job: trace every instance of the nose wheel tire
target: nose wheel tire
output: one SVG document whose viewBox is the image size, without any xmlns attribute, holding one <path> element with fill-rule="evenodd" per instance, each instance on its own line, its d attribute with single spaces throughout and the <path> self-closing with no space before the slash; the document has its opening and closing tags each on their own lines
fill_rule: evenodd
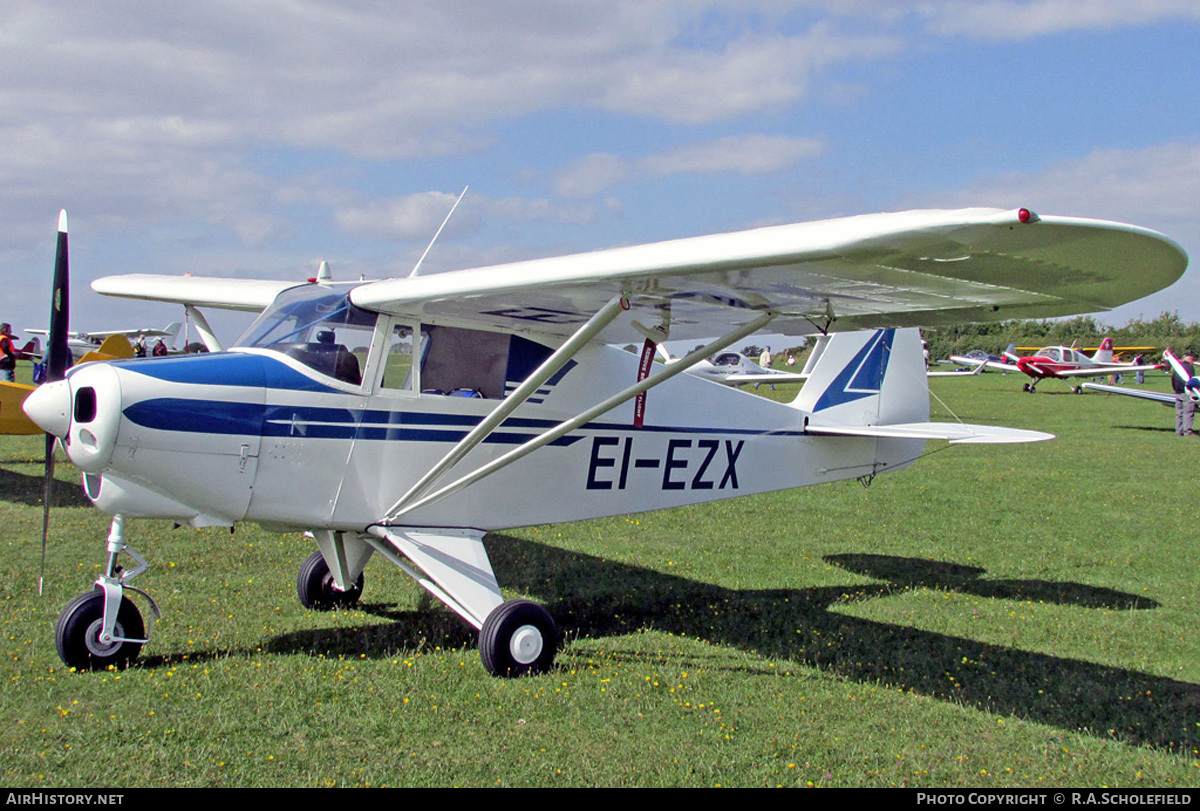
<svg viewBox="0 0 1200 811">
<path fill-rule="evenodd" d="M 321 553 L 317 552 L 308 558 L 300 568 L 297 580 L 297 589 L 299 600 L 304 607 L 313 610 L 335 610 L 351 608 L 357 604 L 363 592 L 364 577 L 361 573 L 353 585 L 345 591 L 337 589 L 332 575 Z"/>
<path fill-rule="evenodd" d="M 539 604 L 525 600 L 515 600 L 502 603 L 487 616 L 479 635 L 479 648 L 482 662 L 486 670 L 494 676 L 509 677 L 538 674 L 548 671 L 553 664 L 559 641 L 558 630 L 549 613 Z"/>
<path fill-rule="evenodd" d="M 94 591 L 79 596 L 62 611 L 56 625 L 56 648 L 65 665 L 81 670 L 98 670 L 113 666 L 119 669 L 127 667 L 137 656 L 142 646 L 141 642 L 101 642 L 100 635 L 103 627 L 104 591 Z M 113 633 L 118 638 L 145 639 L 143 618 L 133 602 L 122 596 Z"/>
</svg>

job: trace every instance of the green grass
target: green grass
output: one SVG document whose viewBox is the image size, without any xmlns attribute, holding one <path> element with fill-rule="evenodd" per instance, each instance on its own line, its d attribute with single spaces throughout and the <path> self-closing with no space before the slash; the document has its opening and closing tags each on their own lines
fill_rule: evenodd
<svg viewBox="0 0 1200 811">
<path fill-rule="evenodd" d="M 938 449 L 906 471 L 876 479 L 868 490 L 853 481 L 666 512 L 494 533 L 486 541 L 505 593 L 543 600 L 570 635 L 553 674 L 504 682 L 485 675 L 465 625 L 382 559 L 368 565 L 365 601 L 357 610 L 330 614 L 306 612 L 295 599 L 295 572 L 314 547 L 299 535 L 178 529 L 161 522 L 130 522 L 129 543 L 153 564 L 136 584 L 149 590 L 165 612 L 136 666 L 122 672 L 70 673 L 54 653 L 53 630 L 58 611 L 97 576 L 108 522 L 79 495 L 74 468 L 59 464 L 61 506 L 54 512 L 45 597 L 36 594 L 40 536 L 40 437 L 0 440 L 0 550 L 0 783 L 6 786 L 567 786 L 1194 786 L 1200 776 L 1200 673 L 1195 515 L 1190 494 L 1200 442 L 1174 437 L 1171 409 L 1127 398 L 1070 394 L 1049 380 L 1034 397 L 1021 392 L 1017 376 L 988 376 L 933 382 L 935 393 L 964 420 L 1049 430 L 1060 438 L 1038 445 Z M 935 419 L 952 419 L 935 400 Z"/>
</svg>

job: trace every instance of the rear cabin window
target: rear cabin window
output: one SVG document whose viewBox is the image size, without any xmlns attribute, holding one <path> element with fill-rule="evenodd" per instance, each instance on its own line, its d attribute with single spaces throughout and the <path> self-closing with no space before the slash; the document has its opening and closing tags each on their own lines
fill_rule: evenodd
<svg viewBox="0 0 1200 811">
<path fill-rule="evenodd" d="M 412 391 L 415 385 L 412 372 L 413 358 L 419 366 L 419 386 L 421 394 L 465 398 L 500 399 L 518 385 L 552 353 L 551 349 L 518 336 L 478 330 L 423 324 L 418 332 L 408 325 L 394 328 L 381 383 L 383 389 L 403 389 Z M 418 347 L 413 351 L 413 334 L 419 334 Z"/>
</svg>

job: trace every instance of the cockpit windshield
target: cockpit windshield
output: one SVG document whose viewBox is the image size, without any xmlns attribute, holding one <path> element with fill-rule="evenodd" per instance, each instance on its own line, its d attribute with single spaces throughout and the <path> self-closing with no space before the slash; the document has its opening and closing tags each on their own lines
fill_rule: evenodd
<svg viewBox="0 0 1200 811">
<path fill-rule="evenodd" d="M 301 285 L 283 292 L 276 299 L 237 340 L 234 347 L 251 347 L 277 350 L 297 360 L 318 372 L 355 385 L 359 385 L 378 315 L 355 307 L 349 300 L 349 290 L 335 290 L 319 285 Z"/>
</svg>

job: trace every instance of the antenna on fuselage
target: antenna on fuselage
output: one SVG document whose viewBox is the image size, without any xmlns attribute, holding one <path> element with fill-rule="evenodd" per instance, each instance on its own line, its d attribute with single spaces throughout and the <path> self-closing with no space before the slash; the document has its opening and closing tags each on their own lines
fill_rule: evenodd
<svg viewBox="0 0 1200 811">
<path fill-rule="evenodd" d="M 418 276 L 420 267 L 444 228 L 462 200 L 470 186 L 465 186 L 461 193 L 435 233 L 433 237 L 420 258 L 409 275 L 409 277 L 414 277 Z"/>
</svg>

